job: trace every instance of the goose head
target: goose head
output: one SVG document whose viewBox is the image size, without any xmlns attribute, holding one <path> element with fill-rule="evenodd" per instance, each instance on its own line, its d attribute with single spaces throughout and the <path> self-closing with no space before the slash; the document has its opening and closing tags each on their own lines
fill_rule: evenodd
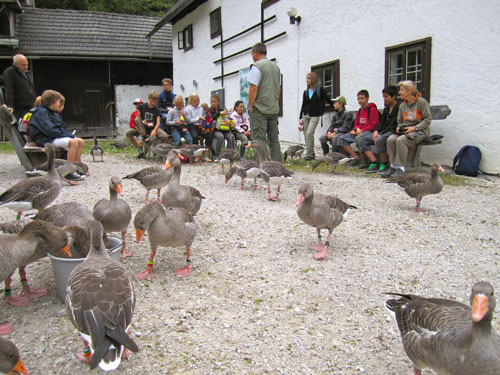
<svg viewBox="0 0 500 375">
<path fill-rule="evenodd" d="M 298 197 L 296 202 L 296 206 L 298 206 L 306 199 L 313 196 L 313 190 L 311 185 L 306 183 L 301 185 L 298 190 Z"/>
<path fill-rule="evenodd" d="M 491 321 L 492 315 L 496 305 L 496 300 L 495 300 L 493 287 L 488 282 L 480 281 L 473 286 L 470 298 L 470 302 L 472 307 L 472 318 L 475 323 L 478 323 L 484 321 Z"/>
<path fill-rule="evenodd" d="M 162 204 L 155 202 L 151 202 L 141 208 L 137 213 L 134 219 L 134 226 L 136 230 L 136 242 L 139 243 L 144 233 L 155 219 L 160 214 L 164 211 Z"/>
<path fill-rule="evenodd" d="M 122 181 L 120 177 L 113 176 L 110 180 L 109 187 L 110 191 L 116 191 L 119 195 L 123 196 L 123 194 Z"/>
<path fill-rule="evenodd" d="M 234 166 L 232 166 L 225 174 L 225 181 L 226 185 L 227 183 L 233 176 L 236 171 L 236 167 Z"/>
<path fill-rule="evenodd" d="M 24 226 L 18 236 L 35 236 L 38 240 L 38 244 L 37 248 L 42 248 L 54 256 L 60 256 L 63 252 L 69 257 L 71 257 L 71 253 L 69 247 L 69 242 L 68 237 L 65 231 L 51 223 L 40 220 L 33 220 Z"/>
</svg>

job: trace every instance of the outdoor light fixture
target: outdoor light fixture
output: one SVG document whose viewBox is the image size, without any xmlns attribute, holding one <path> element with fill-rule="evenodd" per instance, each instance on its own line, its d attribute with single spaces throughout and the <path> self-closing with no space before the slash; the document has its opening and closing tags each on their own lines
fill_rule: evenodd
<svg viewBox="0 0 500 375">
<path fill-rule="evenodd" d="M 298 11 L 293 7 L 291 7 L 287 12 L 287 14 L 290 18 L 290 24 L 295 24 L 296 21 L 298 25 L 301 21 L 301 17 L 302 16 L 298 15 Z"/>
<path fill-rule="evenodd" d="M 195 80 L 193 80 L 192 84 L 193 82 L 193 86 L 197 87 L 198 86 L 198 82 Z"/>
<path fill-rule="evenodd" d="M 185 90 L 185 86 L 182 84 L 180 84 L 180 88 L 183 92 Z"/>
</svg>

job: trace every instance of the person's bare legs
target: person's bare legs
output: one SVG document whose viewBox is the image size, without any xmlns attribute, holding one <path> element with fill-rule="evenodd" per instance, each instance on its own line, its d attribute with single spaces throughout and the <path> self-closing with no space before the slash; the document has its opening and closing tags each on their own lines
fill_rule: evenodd
<svg viewBox="0 0 500 375">
<path fill-rule="evenodd" d="M 369 151 L 365 151 L 364 153 L 366 157 L 370 160 L 370 162 L 374 163 L 377 162 L 377 159 L 374 154 L 370 149 Z"/>
<path fill-rule="evenodd" d="M 80 161 L 83 150 L 85 145 L 85 141 L 83 139 L 79 138 L 74 138 L 69 140 L 68 146 L 67 161 L 71 163 L 77 162 Z"/>
<path fill-rule="evenodd" d="M 355 159 L 360 159 L 360 156 L 349 146 L 342 146 L 343 149 L 348 152 L 351 157 Z"/>
</svg>

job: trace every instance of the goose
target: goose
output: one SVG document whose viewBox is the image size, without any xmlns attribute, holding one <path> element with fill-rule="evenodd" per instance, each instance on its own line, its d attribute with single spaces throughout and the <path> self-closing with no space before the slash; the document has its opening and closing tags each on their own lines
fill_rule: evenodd
<svg viewBox="0 0 500 375">
<path fill-rule="evenodd" d="M 225 174 L 225 184 L 231 179 L 234 174 L 238 175 L 241 179 L 241 185 L 240 190 L 244 190 L 244 182 L 245 178 L 254 178 L 254 191 L 257 187 L 256 178 L 260 176 L 260 170 L 259 165 L 256 161 L 252 160 L 241 160 L 236 166 L 232 166 Z"/>
<path fill-rule="evenodd" d="M 177 207 L 185 208 L 189 212 L 194 215 L 200 210 L 201 204 L 204 198 L 198 190 L 192 186 L 180 185 L 181 163 L 177 156 L 171 152 L 168 157 L 164 168 L 168 170 L 168 169 L 172 168 L 173 172 L 172 177 L 164 192 L 161 197 L 161 201 L 166 208 Z"/>
<path fill-rule="evenodd" d="M 94 220 L 92 213 L 87 207 L 77 202 L 70 201 L 48 207 L 40 211 L 33 219 L 41 220 L 52 223 L 58 227 L 64 229 L 68 235 L 70 249 L 72 257 L 79 258 L 85 257 L 89 251 L 90 241 L 86 228 L 88 223 Z M 107 237 L 104 235 L 107 247 L 111 247 L 111 243 L 107 243 Z"/>
<path fill-rule="evenodd" d="M 90 152 L 91 156 L 92 154 L 93 162 L 95 162 L 95 157 L 99 157 L 100 156 L 102 162 L 104 161 L 103 158 L 104 151 L 102 147 L 98 144 L 98 141 L 96 136 L 94 136 L 94 145 L 91 147 Z"/>
<path fill-rule="evenodd" d="M 132 217 L 132 212 L 130 206 L 122 199 L 118 199 L 118 194 L 123 195 L 123 190 L 121 180 L 119 177 L 111 177 L 109 185 L 110 199 L 102 199 L 95 204 L 92 213 L 94 218 L 103 225 L 104 231 L 105 233 L 116 232 L 121 232 L 122 242 L 123 245 L 121 251 L 120 257 L 125 258 L 133 255 L 126 248 L 126 237 L 127 229 Z"/>
<path fill-rule="evenodd" d="M 166 161 L 166 157 L 170 151 L 176 149 L 176 147 L 171 144 L 164 143 L 160 143 L 156 145 L 155 145 L 150 148 L 152 152 L 156 155 L 161 157 L 164 164 Z"/>
<path fill-rule="evenodd" d="M 55 153 L 55 147 L 51 144 L 47 143 L 45 146 L 45 151 L 47 155 L 49 168 L 46 176 L 35 177 L 20 181 L 5 191 L 0 196 L 0 205 L 8 208 L 17 212 L 17 219 L 20 219 L 23 211 L 34 209 L 40 210 L 44 208 L 54 201 L 59 195 L 61 187 L 59 177 L 55 169 L 54 161 Z"/>
<path fill-rule="evenodd" d="M 180 149 L 179 148 L 179 153 L 185 157 L 189 159 L 190 164 L 192 164 L 192 159 L 196 158 L 202 163 L 202 159 L 204 155 L 204 154 L 208 154 L 209 150 L 209 149 L 203 146 L 194 144 L 190 144 L 192 145 L 184 145 L 184 147 Z"/>
<path fill-rule="evenodd" d="M 335 174 L 335 171 L 338 164 L 343 164 L 348 161 L 352 159 L 348 157 L 344 154 L 339 152 L 330 152 L 325 155 L 315 162 L 312 167 L 312 171 L 314 171 L 321 163 L 325 163 L 330 165 L 333 167 L 329 174 Z"/>
<path fill-rule="evenodd" d="M 235 139 L 234 134 L 230 133 L 230 141 L 227 148 L 221 152 L 220 153 L 217 158 L 222 168 L 222 173 L 225 174 L 225 165 L 229 165 L 229 167 L 231 167 L 233 163 L 240 159 L 239 158 L 238 152 L 235 146 Z"/>
<path fill-rule="evenodd" d="M 60 179 L 66 182 L 71 186 L 78 185 L 74 181 L 68 180 L 65 176 L 76 172 L 80 177 L 80 179 L 87 175 L 88 167 L 85 163 L 79 162 L 71 163 L 66 160 L 62 159 L 55 159 L 54 161 L 55 167 Z M 48 171 L 48 163 L 46 162 L 36 166 L 32 171 L 26 171 L 27 176 L 30 177 L 43 176 L 39 171 Z"/>
<path fill-rule="evenodd" d="M 146 189 L 146 193 L 145 202 L 148 203 L 149 201 L 149 192 L 153 189 L 157 189 L 157 201 L 160 202 L 160 193 L 162 188 L 168 185 L 171 179 L 173 172 L 168 170 L 163 167 L 155 165 L 156 166 L 147 167 L 128 175 L 123 178 L 126 179 L 135 179 L 139 181 Z"/>
<path fill-rule="evenodd" d="M 296 157 L 300 159 L 305 150 L 304 146 L 298 145 L 291 145 L 293 146 L 289 146 L 287 150 L 283 153 L 283 162 L 286 162 L 288 157 L 292 160 Z"/>
<path fill-rule="evenodd" d="M 424 213 L 427 211 L 420 209 L 420 204 L 423 197 L 427 195 L 440 193 L 442 190 L 444 185 L 442 180 L 438 174 L 438 171 L 445 172 L 441 165 L 433 164 L 431 171 L 431 175 L 420 173 L 411 173 L 397 177 L 391 177 L 386 180 L 386 183 L 395 183 L 404 189 L 408 196 L 416 199 L 416 212 Z"/>
<path fill-rule="evenodd" d="M 25 225 L 18 234 L 0 234 L 0 280 L 5 280 L 5 291 L 6 301 L 10 304 L 16 306 L 26 306 L 31 299 L 37 298 L 47 294 L 47 290 L 42 288 L 40 289 L 32 290 L 27 281 L 25 267 L 30 264 L 46 256 L 47 252 L 55 256 L 60 256 L 63 252 L 70 256 L 68 244 L 68 236 L 62 229 L 57 227 L 50 223 L 39 220 L 33 220 Z M 18 267 L 23 289 L 21 295 L 15 297 L 11 295 L 11 275 Z"/>
<path fill-rule="evenodd" d="M 91 247 L 86 259 L 72 271 L 69 277 L 65 304 L 68 315 L 73 324 L 78 330 L 83 339 L 84 347 L 83 352 L 78 352 L 77 357 L 82 361 L 89 364 L 91 369 L 98 367 L 107 371 L 116 369 L 119 365 L 122 357 L 127 358 L 128 352 L 125 348 L 133 352 L 138 352 L 138 346 L 128 335 L 127 330 L 131 323 L 135 307 L 135 296 L 132 283 L 124 268 L 117 262 L 111 259 L 105 249 L 102 239 L 103 228 L 100 223 L 93 221 L 88 224 L 87 230 L 90 234 Z"/>
<path fill-rule="evenodd" d="M 18 234 L 22 229 L 28 222 L 28 220 L 22 219 L 23 220 L 19 220 L 4 222 L 0 223 L 0 234 L 3 233 Z"/>
<path fill-rule="evenodd" d="M 111 143 L 111 147 L 112 146 L 118 149 L 118 152 L 123 149 L 127 147 L 128 145 L 128 144 L 126 141 L 122 140 L 119 141 L 118 141 Z"/>
<path fill-rule="evenodd" d="M 300 219 L 306 224 L 316 228 L 318 239 L 318 244 L 309 248 L 316 251 L 313 257 L 318 260 L 326 258 L 328 249 L 330 242 L 333 229 L 339 225 L 347 216 L 349 209 L 356 209 L 356 207 L 345 202 L 335 196 L 319 194 L 314 194 L 312 186 L 306 183 L 300 186 L 298 192 L 298 198 L 296 202 L 297 212 Z M 328 229 L 328 235 L 326 243 L 321 243 L 321 229 Z"/>
<path fill-rule="evenodd" d="M 27 375 L 28 373 L 27 369 L 20 357 L 19 351 L 14 343 L 6 339 L 0 338 L 0 373 L 11 374 L 15 375 L 16 374 L 20 375 L 21 374 Z"/>
<path fill-rule="evenodd" d="M 470 297 L 470 306 L 453 300 L 438 298 L 428 298 L 409 294 L 387 293 L 400 297 L 387 300 L 385 304 L 388 310 L 393 312 L 402 337 L 403 346 L 407 355 L 413 364 L 415 375 L 420 375 L 423 368 L 429 368 L 442 375 L 496 375 L 500 374 L 500 336 L 492 329 L 491 320 L 496 303 L 493 288 L 488 282 L 480 281 L 473 286 Z"/>
<path fill-rule="evenodd" d="M 276 201 L 279 198 L 281 185 L 284 181 L 292 176 L 294 172 L 289 170 L 283 166 L 283 164 L 277 161 L 270 161 L 264 151 L 263 147 L 260 142 L 255 140 L 250 142 L 246 147 L 255 149 L 257 151 L 259 159 L 260 175 L 262 179 L 266 182 L 267 186 L 267 190 L 268 200 Z M 274 184 L 278 186 L 276 195 L 271 197 L 271 192 L 270 185 Z"/>
<path fill-rule="evenodd" d="M 153 270 L 153 262 L 158 246 L 186 246 L 186 250 L 187 262 L 185 266 L 174 271 L 176 275 L 186 277 L 190 275 L 191 252 L 191 245 L 198 232 L 197 226 L 194 222 L 193 216 L 185 208 L 171 208 L 165 209 L 160 203 L 152 202 L 139 210 L 134 219 L 134 226 L 136 230 L 136 240 L 138 244 L 146 230 L 148 232 L 151 249 L 148 265 L 146 270 L 135 275 L 138 280 L 152 279 L 154 275 Z"/>
</svg>

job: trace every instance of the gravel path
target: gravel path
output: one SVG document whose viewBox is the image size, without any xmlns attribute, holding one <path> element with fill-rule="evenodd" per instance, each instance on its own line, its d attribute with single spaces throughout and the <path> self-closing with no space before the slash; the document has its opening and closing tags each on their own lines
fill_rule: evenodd
<svg viewBox="0 0 500 375">
<path fill-rule="evenodd" d="M 199 166 L 183 165 L 181 183 L 196 186 L 206 198 L 196 219 L 201 232 L 193 245 L 191 277 L 184 279 L 176 277 L 172 271 L 185 264 L 184 249 L 160 248 L 155 259 L 155 277 L 152 281 L 135 282 L 137 305 L 131 331 L 141 351 L 121 364 L 117 374 L 412 374 L 412 367 L 403 350 L 397 327 L 384 308 L 384 292 L 395 291 L 453 298 L 465 302 L 475 281 L 488 280 L 500 291 L 498 272 L 500 247 L 499 204 L 499 180 L 487 181 L 470 179 L 468 186 L 446 186 L 441 194 L 424 198 L 421 206 L 429 210 L 427 216 L 414 213 L 414 202 L 395 186 L 357 174 L 345 173 L 332 176 L 321 173 L 298 172 L 283 188 L 280 201 L 268 202 L 261 182 L 259 190 L 236 191 L 240 178 L 233 178 L 226 186 L 218 164 Z M 1 302 L 1 318 L 15 323 L 15 332 L 8 337 L 16 343 L 31 374 L 71 374 L 104 373 L 99 369 L 91 371 L 76 359 L 75 353 L 82 344 L 57 296 L 49 258 L 27 268 L 32 287 L 47 287 L 50 294 L 32 302 L 27 308 L 16 308 Z M 333 194 L 358 207 L 333 233 L 329 257 L 323 261 L 315 261 L 307 247 L 316 241 L 315 229 L 302 224 L 295 211 L 296 191 L 302 182 L 311 182 L 316 192 Z M 75 200 L 92 208 L 97 200 L 108 196 L 108 182 L 111 175 L 123 176 L 152 163 L 148 161 L 105 155 L 105 163 L 93 163 L 87 154 L 82 161 L 89 162 L 91 175 L 76 187 L 64 186 L 56 203 Z M 131 275 L 145 269 L 149 252 L 148 236 L 139 244 L 135 244 L 135 233 L 131 224 L 127 238 L 134 256 L 122 262 Z M 1 154 L 0 187 L 2 191 L 24 176 L 16 155 Z M 145 190 L 136 180 L 124 180 L 124 197 L 135 213 L 144 203 Z M 0 207 L 1 221 L 15 219 L 15 212 Z M 20 287 L 17 276 L 12 288 L 18 293 Z"/>
</svg>

